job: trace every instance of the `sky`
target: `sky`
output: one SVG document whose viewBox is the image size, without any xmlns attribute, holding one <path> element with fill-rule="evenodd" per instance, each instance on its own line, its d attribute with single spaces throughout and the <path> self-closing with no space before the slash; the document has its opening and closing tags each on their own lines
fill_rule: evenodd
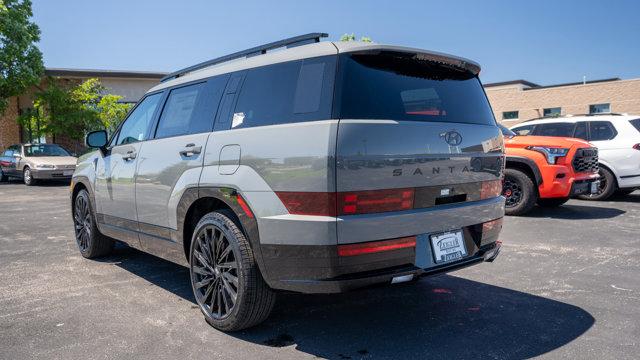
<svg viewBox="0 0 640 360">
<path fill-rule="evenodd" d="M 590 80 L 614 77 L 640 78 L 640 0 L 532 1 L 472 1 L 468 0 L 442 1 L 423 0 L 365 1 L 354 0 L 288 1 L 120 0 L 33 0 L 34 21 L 41 29 L 40 49 L 43 53 L 46 67 L 156 71 L 171 71 L 226 54 L 276 40 L 311 32 L 327 32 L 330 40 L 337 40 L 345 33 L 368 36 L 378 43 L 409 46 L 448 53 L 469 58 L 482 65 L 481 80 L 486 83 L 523 79 L 543 85 Z"/>
</svg>

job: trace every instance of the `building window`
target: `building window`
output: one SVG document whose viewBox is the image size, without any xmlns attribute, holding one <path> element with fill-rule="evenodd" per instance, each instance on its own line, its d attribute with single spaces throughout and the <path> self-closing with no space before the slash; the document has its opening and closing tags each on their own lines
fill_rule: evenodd
<svg viewBox="0 0 640 360">
<path fill-rule="evenodd" d="M 553 108 L 547 108 L 543 109 L 543 116 L 546 117 L 557 117 L 561 116 L 561 107 L 557 107 Z"/>
<path fill-rule="evenodd" d="M 589 113 L 592 114 L 606 113 L 610 113 L 610 105 L 609 103 L 605 103 L 603 104 L 594 104 L 589 106 Z"/>
<path fill-rule="evenodd" d="M 517 111 L 507 111 L 502 113 L 502 119 L 505 120 L 514 120 L 519 118 L 519 112 Z"/>
</svg>

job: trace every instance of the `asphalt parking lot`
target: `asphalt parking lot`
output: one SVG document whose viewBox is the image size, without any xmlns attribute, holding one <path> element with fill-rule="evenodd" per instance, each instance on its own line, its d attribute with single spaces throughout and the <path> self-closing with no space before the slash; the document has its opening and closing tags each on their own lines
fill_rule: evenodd
<svg viewBox="0 0 640 360">
<path fill-rule="evenodd" d="M 377 288 L 330 296 L 282 294 L 273 315 L 262 325 L 239 333 L 223 334 L 206 325 L 191 293 L 187 269 L 129 248 L 120 247 L 113 256 L 97 261 L 84 260 L 75 246 L 66 185 L 52 184 L 27 188 L 19 182 L 0 183 L 0 359 L 47 358 L 71 359 L 172 358 L 243 358 L 280 359 L 316 357 L 338 359 L 382 358 L 528 358 L 635 359 L 640 348 L 640 191 L 602 203 L 573 200 L 559 209 L 536 209 L 528 217 L 506 218 L 503 234 L 503 251 L 496 261 L 413 283 Z"/>
</svg>

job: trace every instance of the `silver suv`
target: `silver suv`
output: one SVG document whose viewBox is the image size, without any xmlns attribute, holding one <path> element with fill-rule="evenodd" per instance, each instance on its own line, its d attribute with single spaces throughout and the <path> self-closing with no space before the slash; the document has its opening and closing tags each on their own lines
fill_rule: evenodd
<svg viewBox="0 0 640 360">
<path fill-rule="evenodd" d="M 84 258 L 108 255 L 116 239 L 141 250 L 189 267 L 193 292 L 206 320 L 217 329 L 231 331 L 250 327 L 266 319 L 273 307 L 276 289 L 307 293 L 335 293 L 379 283 L 398 283 L 495 259 L 498 253 L 505 199 L 500 196 L 503 164 L 503 139 L 478 78 L 479 66 L 471 61 L 449 55 L 402 47 L 353 42 L 320 42 L 327 35 L 315 33 L 272 43 L 210 61 L 171 74 L 145 95 L 109 140 L 104 130 L 88 134 L 87 145 L 99 149 L 80 158 L 73 179 L 71 194 L 77 244 Z"/>
</svg>

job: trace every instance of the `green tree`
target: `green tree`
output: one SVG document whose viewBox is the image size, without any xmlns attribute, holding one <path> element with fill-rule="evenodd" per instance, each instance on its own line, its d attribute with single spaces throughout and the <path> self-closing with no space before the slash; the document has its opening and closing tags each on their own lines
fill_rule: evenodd
<svg viewBox="0 0 640 360">
<path fill-rule="evenodd" d="M 47 87 L 34 95 L 33 108 L 24 112 L 18 119 L 19 123 L 29 129 L 33 136 L 52 135 L 64 135 L 76 140 L 81 140 L 87 131 L 102 129 L 113 131 L 124 118 L 131 105 L 119 102 L 123 97 L 106 93 L 107 89 L 95 78 L 89 79 L 77 85 L 65 85 L 50 77 Z"/>
<path fill-rule="evenodd" d="M 39 40 L 40 32 L 38 26 L 29 20 L 32 15 L 31 0 L 0 0 L 0 115 L 5 111 L 8 103 L 8 98 L 22 94 L 31 86 L 39 83 L 44 71 L 42 54 L 35 45 Z"/>
<path fill-rule="evenodd" d="M 352 34 L 345 34 L 341 36 L 340 41 L 356 41 L 356 37 L 354 33 L 350 33 Z M 362 36 L 359 41 L 364 42 L 372 42 L 372 40 L 370 37 L 366 36 Z"/>
</svg>

